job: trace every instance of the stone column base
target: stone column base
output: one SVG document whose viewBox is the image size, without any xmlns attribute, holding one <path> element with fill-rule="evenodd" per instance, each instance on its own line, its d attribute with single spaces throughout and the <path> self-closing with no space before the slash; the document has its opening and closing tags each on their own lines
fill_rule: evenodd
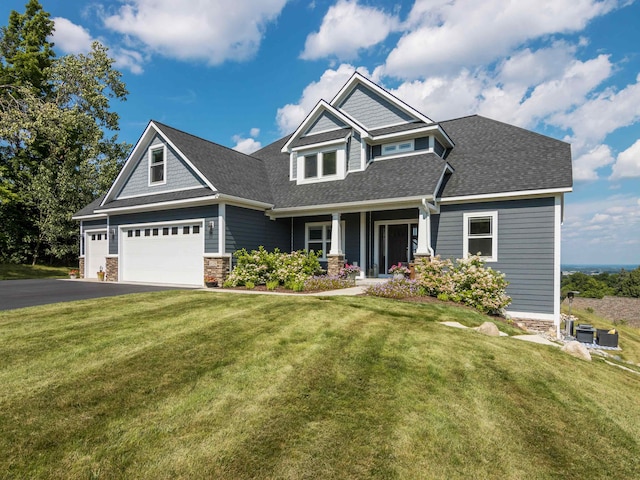
<svg viewBox="0 0 640 480">
<path fill-rule="evenodd" d="M 106 257 L 106 272 L 105 277 L 106 281 L 114 282 L 118 282 L 118 257 Z"/>
<path fill-rule="evenodd" d="M 338 276 L 340 271 L 344 266 L 345 255 L 341 254 L 328 254 L 328 265 L 327 274 L 330 276 Z"/>
<path fill-rule="evenodd" d="M 81 258 L 79 258 L 79 265 L 78 269 L 79 273 L 78 274 L 78 278 L 82 279 L 85 275 L 85 258 L 83 257 Z"/>
<path fill-rule="evenodd" d="M 222 256 L 218 257 L 204 257 L 204 277 L 215 277 L 221 287 L 224 282 L 230 273 L 231 261 L 231 256 Z"/>
</svg>

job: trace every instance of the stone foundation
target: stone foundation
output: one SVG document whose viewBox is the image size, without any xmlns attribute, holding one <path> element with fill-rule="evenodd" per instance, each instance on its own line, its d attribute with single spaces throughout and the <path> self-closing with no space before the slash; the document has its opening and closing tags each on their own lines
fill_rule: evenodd
<svg viewBox="0 0 640 480">
<path fill-rule="evenodd" d="M 206 277 L 211 276 L 216 278 L 220 286 L 223 284 L 230 272 L 231 261 L 231 257 L 227 256 L 223 256 L 219 257 L 204 257 L 204 276 Z"/>
<path fill-rule="evenodd" d="M 106 269 L 105 280 L 112 282 L 118 282 L 118 257 L 106 257 Z"/>
<path fill-rule="evenodd" d="M 327 274 L 330 276 L 337 276 L 342 268 L 344 267 L 345 256 L 341 254 L 328 254 L 328 263 Z"/>
<path fill-rule="evenodd" d="M 84 257 L 80 258 L 79 259 L 79 264 L 78 271 L 79 269 L 78 278 L 84 278 L 85 268 L 85 261 Z"/>
</svg>

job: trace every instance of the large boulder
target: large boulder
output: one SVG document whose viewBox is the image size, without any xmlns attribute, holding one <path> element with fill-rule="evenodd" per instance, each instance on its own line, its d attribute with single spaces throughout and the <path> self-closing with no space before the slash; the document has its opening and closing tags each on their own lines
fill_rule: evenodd
<svg viewBox="0 0 640 480">
<path fill-rule="evenodd" d="M 490 336 L 500 336 L 500 333 L 497 327 L 494 323 L 490 322 L 486 321 L 488 322 L 485 322 L 480 326 L 476 328 L 477 331 L 483 334 Z"/>
<path fill-rule="evenodd" d="M 586 346 L 581 343 L 577 341 L 571 341 L 564 345 L 561 350 L 575 357 L 589 361 L 593 360 Z"/>
</svg>

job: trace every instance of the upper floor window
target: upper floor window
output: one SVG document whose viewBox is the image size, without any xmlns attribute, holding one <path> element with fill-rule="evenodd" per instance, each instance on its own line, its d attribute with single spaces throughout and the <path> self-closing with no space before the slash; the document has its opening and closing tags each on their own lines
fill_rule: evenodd
<svg viewBox="0 0 640 480">
<path fill-rule="evenodd" d="M 381 154 L 384 156 L 389 155 L 393 155 L 403 153 L 410 152 L 414 150 L 414 139 L 406 140 L 406 141 L 387 144 L 382 145 Z"/>
<path fill-rule="evenodd" d="M 323 177 L 335 175 L 337 174 L 337 150 L 332 150 L 330 151 L 325 151 L 307 155 L 304 156 L 304 178 L 307 179 Z"/>
<path fill-rule="evenodd" d="M 149 151 L 149 184 L 162 184 L 166 183 L 166 150 L 164 146 L 157 148 L 151 148 Z"/>
<path fill-rule="evenodd" d="M 465 258 L 469 255 L 477 255 L 481 257 L 486 261 L 497 261 L 498 239 L 497 230 L 497 211 L 491 212 L 467 213 L 463 215 L 464 219 L 463 234 L 463 253 Z"/>
</svg>

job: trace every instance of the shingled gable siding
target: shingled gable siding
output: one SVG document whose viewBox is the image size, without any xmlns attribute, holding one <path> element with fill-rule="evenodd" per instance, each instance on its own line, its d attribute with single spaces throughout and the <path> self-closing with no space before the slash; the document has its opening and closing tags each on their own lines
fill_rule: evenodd
<svg viewBox="0 0 640 480">
<path fill-rule="evenodd" d="M 150 148 L 163 145 L 162 139 L 156 135 L 148 146 L 137 160 L 138 162 L 130 176 L 121 190 L 118 194 L 117 198 L 168 191 L 173 191 L 188 188 L 196 187 L 205 185 L 189 167 L 177 155 L 169 146 L 167 146 L 166 171 L 166 184 L 149 186 L 148 153 Z"/>
<path fill-rule="evenodd" d="M 226 230 L 226 253 L 233 253 L 239 249 L 244 248 L 250 251 L 262 246 L 269 251 L 278 248 L 282 251 L 290 251 L 290 231 L 291 227 L 289 219 L 270 220 L 263 211 L 248 209 L 235 206 L 227 205 L 225 210 Z"/>
<path fill-rule="evenodd" d="M 341 104 L 339 108 L 355 119 L 368 129 L 373 129 L 413 121 L 413 118 L 383 98 L 368 89 L 358 85 Z"/>
<path fill-rule="evenodd" d="M 486 265 L 505 274 L 510 284 L 506 292 L 512 297 L 512 304 L 507 308 L 514 311 L 553 314 L 554 300 L 554 198 L 536 199 L 441 206 L 441 213 L 432 217 L 432 230 L 435 246 L 435 253 L 445 258 L 461 258 L 463 254 L 463 214 L 467 212 L 498 211 L 498 261 Z"/>
<path fill-rule="evenodd" d="M 361 162 L 362 152 L 360 138 L 358 134 L 354 132 L 353 136 L 349 139 L 348 156 L 348 171 L 361 170 Z"/>
<path fill-rule="evenodd" d="M 216 226 L 218 221 L 218 205 L 210 205 L 208 206 L 150 212 L 112 216 L 110 218 L 110 228 L 115 228 L 117 233 L 119 227 L 131 224 L 151 223 L 181 221 L 181 220 L 204 219 L 205 249 L 204 253 L 218 253 L 218 229 L 214 228 L 211 234 L 208 227 L 210 221 L 214 221 Z M 113 239 L 109 237 L 109 254 L 118 254 L 118 235 Z"/>
<path fill-rule="evenodd" d="M 341 121 L 333 115 L 327 112 L 323 112 L 322 114 L 306 132 L 304 132 L 304 135 L 311 135 L 317 133 L 334 130 L 346 127 L 346 125 Z"/>
</svg>

